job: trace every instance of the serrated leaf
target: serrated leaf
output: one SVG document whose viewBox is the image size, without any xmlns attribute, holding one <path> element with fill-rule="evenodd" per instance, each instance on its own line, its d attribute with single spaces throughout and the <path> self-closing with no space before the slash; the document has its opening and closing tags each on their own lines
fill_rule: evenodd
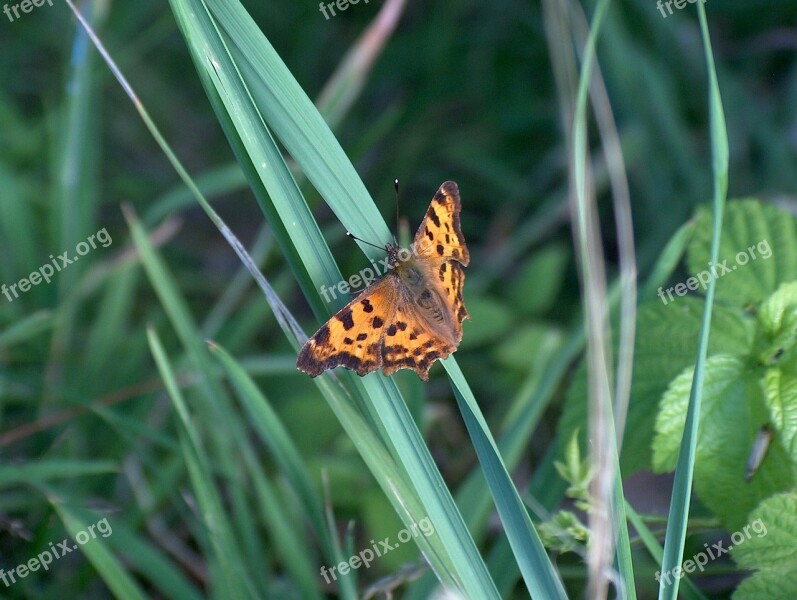
<svg viewBox="0 0 797 600">
<path fill-rule="evenodd" d="M 770 413 L 771 422 L 775 437 L 779 439 L 781 445 L 789 455 L 793 464 L 797 466 L 797 377 L 786 373 L 776 368 L 766 370 L 762 383 L 764 398 Z"/>
<path fill-rule="evenodd" d="M 728 355 L 715 355 L 706 361 L 700 426 L 695 467 L 695 490 L 700 498 L 730 530 L 745 523 L 746 515 L 762 500 L 793 485 L 794 479 L 792 463 L 780 440 L 775 436 L 764 461 L 753 478 L 746 481 L 746 463 L 758 431 L 770 418 L 759 382 L 744 359 Z M 692 381 L 693 369 L 689 367 L 674 380 L 662 398 L 660 411 L 656 421 L 656 433 L 653 444 L 653 464 L 656 471 L 661 472 L 673 470 L 678 456 Z"/>
<path fill-rule="evenodd" d="M 625 476 L 651 467 L 650 441 L 653 437 L 656 415 L 661 397 L 674 377 L 694 362 L 703 303 L 695 298 L 680 298 L 678 302 L 665 305 L 658 301 L 641 306 L 638 313 L 638 330 L 634 358 L 634 371 L 628 417 L 621 458 L 621 465 Z M 715 305 L 712 320 L 713 329 L 709 344 L 709 355 L 721 352 L 736 355 L 749 355 L 753 344 L 755 321 L 744 313 Z M 585 366 L 581 363 L 569 391 L 559 431 L 560 454 L 575 428 L 586 432 L 586 389 Z"/>
<path fill-rule="evenodd" d="M 756 353 L 762 363 L 771 364 L 778 362 L 780 356 L 794 347 L 797 340 L 797 282 L 790 282 L 780 286 L 778 290 L 761 303 L 757 315 L 760 329 L 759 344 L 760 348 Z"/>
<path fill-rule="evenodd" d="M 775 571 L 760 572 L 742 582 L 732 596 L 732 600 L 760 600 L 789 599 L 794 597 L 794 582 L 797 577 L 797 565 L 791 568 Z"/>
<path fill-rule="evenodd" d="M 726 266 L 732 271 L 717 277 L 716 294 L 717 302 L 740 307 L 757 303 L 774 292 L 781 283 L 797 280 L 797 236 L 794 218 L 786 212 L 751 199 L 728 202 L 724 219 L 719 254 L 720 261 L 727 260 Z M 687 251 L 688 272 L 694 276 L 703 271 L 709 270 L 709 254 L 711 235 L 712 216 L 707 206 L 698 212 L 698 226 Z M 716 269 L 719 276 L 722 270 Z"/>
<path fill-rule="evenodd" d="M 773 598 L 794 598 L 794 581 L 797 576 L 797 494 L 792 492 L 774 496 L 764 501 L 750 513 L 747 525 L 733 536 L 739 536 L 730 554 L 741 568 L 758 571 L 742 583 L 733 595 L 733 600 L 769 600 Z"/>
</svg>

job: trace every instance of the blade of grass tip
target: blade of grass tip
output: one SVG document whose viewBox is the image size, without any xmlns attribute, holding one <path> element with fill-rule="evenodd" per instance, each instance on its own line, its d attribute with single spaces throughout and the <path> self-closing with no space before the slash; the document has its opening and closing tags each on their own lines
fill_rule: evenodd
<svg viewBox="0 0 797 600">
<path fill-rule="evenodd" d="M 661 571 L 670 574 L 681 563 L 687 529 L 703 391 L 704 367 L 706 359 L 715 291 L 716 279 L 712 278 L 707 289 L 695 367 L 684 431 L 677 462 L 665 539 L 664 554 Z M 708 78 L 708 93 L 713 181 L 713 226 L 711 250 L 711 262 L 718 263 L 719 245 L 727 193 L 729 152 L 726 126 L 704 6 L 698 1 L 697 7 Z M 672 585 L 667 585 L 662 578 L 659 588 L 659 600 L 676 600 L 680 581 L 677 577 Z"/>
<path fill-rule="evenodd" d="M 567 599 L 563 585 L 547 554 L 516 488 L 504 464 L 494 440 L 459 367 L 447 359 L 443 363 L 452 381 L 452 386 L 461 412 L 478 457 L 494 498 L 498 512 L 528 590 L 532 597 L 552 599 L 556 598 Z"/>
<path fill-rule="evenodd" d="M 147 596 L 137 583 L 129 574 L 125 566 L 115 558 L 104 541 L 100 538 L 95 538 L 85 543 L 81 544 L 79 548 L 99 574 L 115 597 L 124 600 L 146 600 Z M 81 518 L 69 507 L 58 502 L 54 498 L 50 498 L 50 502 L 62 521 L 69 534 L 73 539 L 77 539 L 79 533 L 85 533 L 91 523 Z"/>
<path fill-rule="evenodd" d="M 636 511 L 632 507 L 626 500 L 625 505 L 625 510 L 629 521 L 636 531 L 643 544 L 654 561 L 661 563 L 663 555 L 663 548 L 656 538 Z M 686 587 L 679 592 L 688 600 L 708 600 L 686 574 L 683 578 Z M 655 575 L 659 577 L 661 573 L 657 571 Z"/>
<path fill-rule="evenodd" d="M 194 425 L 174 375 L 173 369 L 157 334 L 152 327 L 148 327 L 147 334 L 152 354 L 179 419 L 178 432 L 187 468 L 202 516 L 207 536 L 212 548 L 212 555 L 219 565 L 219 580 L 213 582 L 219 591 L 223 592 L 225 597 L 238 598 L 256 597 L 247 575 L 243 569 L 244 562 L 238 551 L 234 536 L 220 497 L 213 484 L 215 480 L 213 470 L 204 452 L 199 434 Z"/>
</svg>

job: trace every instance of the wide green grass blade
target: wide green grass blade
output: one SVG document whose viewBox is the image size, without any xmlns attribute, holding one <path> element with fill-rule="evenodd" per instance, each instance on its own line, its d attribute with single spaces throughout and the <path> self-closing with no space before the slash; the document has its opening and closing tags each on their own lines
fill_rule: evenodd
<svg viewBox="0 0 797 600">
<path fill-rule="evenodd" d="M 527 588 L 534 598 L 567 599 L 563 585 L 547 554 L 516 488 L 503 462 L 495 442 L 458 365 L 447 359 L 444 364 L 449 375 L 457 401 L 495 502 L 506 533 Z"/>
<path fill-rule="evenodd" d="M 664 554 L 661 571 L 665 573 L 672 573 L 681 563 L 687 530 L 701 409 L 703 384 L 716 282 L 716 278 L 712 278 L 707 288 L 692 385 L 683 436 L 677 461 L 665 539 Z M 727 194 L 729 156 L 728 141 L 723 108 L 716 73 L 704 5 L 698 1 L 697 7 L 708 77 L 708 96 L 710 119 L 713 183 L 713 226 L 711 250 L 711 262 L 718 263 L 721 231 Z M 662 578 L 659 589 L 659 600 L 673 600 L 677 598 L 680 580 L 676 579 L 670 586 Z"/>
</svg>

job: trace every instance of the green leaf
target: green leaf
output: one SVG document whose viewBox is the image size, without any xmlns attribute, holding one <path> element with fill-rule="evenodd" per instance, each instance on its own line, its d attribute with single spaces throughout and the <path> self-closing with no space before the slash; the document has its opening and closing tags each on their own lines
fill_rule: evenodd
<svg viewBox="0 0 797 600">
<path fill-rule="evenodd" d="M 649 469 L 651 464 L 650 441 L 653 437 L 656 415 L 661 397 L 674 377 L 693 363 L 704 303 L 694 298 L 679 298 L 677 303 L 664 304 L 658 301 L 641 306 L 638 313 L 638 331 L 634 355 L 634 371 L 628 417 L 621 458 L 621 465 L 626 476 L 643 469 Z M 721 352 L 736 355 L 748 355 L 753 345 L 755 322 L 744 313 L 715 305 L 712 321 L 713 334 L 709 341 L 709 355 Z M 586 370 L 582 362 L 570 387 L 559 432 L 560 455 L 574 430 L 586 431 Z"/>
<path fill-rule="evenodd" d="M 760 327 L 759 345 L 763 347 L 755 353 L 763 364 L 768 365 L 779 361 L 780 357 L 794 348 L 797 341 L 797 282 L 784 284 L 761 305 L 758 311 L 758 320 Z"/>
<path fill-rule="evenodd" d="M 743 359 L 728 355 L 716 355 L 706 360 L 705 369 L 704 395 L 701 411 L 701 426 L 698 439 L 695 467 L 695 490 L 700 498 L 730 530 L 744 524 L 747 514 L 762 500 L 793 485 L 795 480 L 790 458 L 776 434 L 765 459 L 755 476 L 746 481 L 746 463 L 758 431 L 770 419 L 759 382 Z M 661 409 L 656 422 L 656 434 L 653 444 L 653 457 L 654 469 L 659 472 L 673 470 L 678 456 L 692 381 L 693 369 L 688 368 L 673 381 L 662 399 Z"/>
<path fill-rule="evenodd" d="M 774 496 L 766 500 L 750 513 L 748 524 L 741 530 L 734 533 L 732 539 L 734 546 L 731 551 L 731 555 L 741 568 L 758 571 L 741 584 L 733 595 L 733 600 L 769 600 L 773 598 L 794 598 L 794 582 L 797 577 L 797 494 L 792 492 Z"/>
<path fill-rule="evenodd" d="M 731 271 L 723 274 L 723 269 L 716 269 L 717 275 L 716 302 L 742 307 L 759 302 L 774 292 L 781 283 L 797 279 L 797 235 L 795 231 L 795 220 L 786 212 L 751 199 L 728 203 L 720 242 L 719 261 L 728 261 L 724 264 Z M 709 252 L 712 218 L 707 206 L 698 213 L 699 224 L 687 252 L 688 271 L 693 276 L 709 271 Z"/>
<path fill-rule="evenodd" d="M 797 376 L 772 367 L 766 371 L 762 381 L 764 399 L 769 410 L 771 426 L 775 437 L 791 458 L 793 469 L 797 469 Z"/>
</svg>

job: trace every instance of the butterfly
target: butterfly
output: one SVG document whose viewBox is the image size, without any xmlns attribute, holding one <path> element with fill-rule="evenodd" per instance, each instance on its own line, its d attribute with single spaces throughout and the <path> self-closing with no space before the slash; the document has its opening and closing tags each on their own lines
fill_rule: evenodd
<svg viewBox="0 0 797 600">
<path fill-rule="evenodd" d="M 414 370 L 422 380 L 427 381 L 429 368 L 437 360 L 446 358 L 457 349 L 462 337 L 462 322 L 469 317 L 463 301 L 464 268 L 469 264 L 469 254 L 460 226 L 461 203 L 457 184 L 451 180 L 442 184 L 433 198 L 409 250 L 386 245 L 388 273 L 366 288 L 316 332 L 304 345 L 297 359 L 297 368 L 312 377 L 338 366 L 344 366 L 362 376 L 382 368 L 386 377 L 403 368 Z"/>
</svg>

